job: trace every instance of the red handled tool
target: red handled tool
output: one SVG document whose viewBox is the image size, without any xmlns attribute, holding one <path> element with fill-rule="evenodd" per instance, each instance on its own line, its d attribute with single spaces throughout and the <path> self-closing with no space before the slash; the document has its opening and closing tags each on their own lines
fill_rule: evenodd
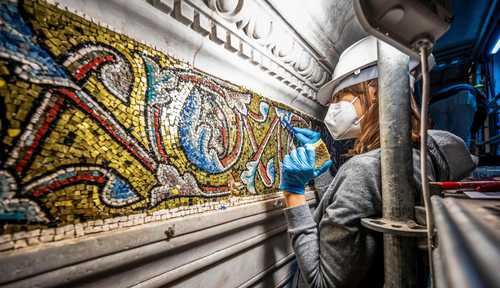
<svg viewBox="0 0 500 288">
<path fill-rule="evenodd" d="M 478 191 L 495 191 L 493 190 L 477 190 L 480 189 L 493 189 L 497 190 L 500 189 L 500 181 L 466 181 L 462 182 L 452 181 L 445 181 L 443 182 L 430 182 L 429 184 L 433 186 L 436 186 L 442 189 L 451 189 L 470 188 L 475 189 Z"/>
<path fill-rule="evenodd" d="M 476 187 L 476 191 L 481 192 L 491 192 L 500 191 L 500 181 L 493 183 L 482 184 Z"/>
</svg>

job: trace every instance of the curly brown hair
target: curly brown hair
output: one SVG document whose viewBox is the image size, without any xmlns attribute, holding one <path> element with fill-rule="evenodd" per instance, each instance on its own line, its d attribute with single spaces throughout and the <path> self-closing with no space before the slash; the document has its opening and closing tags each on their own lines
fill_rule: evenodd
<svg viewBox="0 0 500 288">
<path fill-rule="evenodd" d="M 332 102 L 343 97 L 344 95 L 349 94 L 359 98 L 360 103 L 363 110 L 366 114 L 361 121 L 361 131 L 352 149 L 348 151 L 348 155 L 352 156 L 364 153 L 375 149 L 380 148 L 379 117 L 378 95 L 376 92 L 375 99 L 370 99 L 369 93 L 368 91 L 369 87 L 373 87 L 378 91 L 377 79 L 373 79 L 345 88 L 332 97 Z M 412 94 L 411 99 L 411 138 L 413 143 L 419 143 L 420 139 L 420 115 L 418 111 L 416 102 Z"/>
</svg>

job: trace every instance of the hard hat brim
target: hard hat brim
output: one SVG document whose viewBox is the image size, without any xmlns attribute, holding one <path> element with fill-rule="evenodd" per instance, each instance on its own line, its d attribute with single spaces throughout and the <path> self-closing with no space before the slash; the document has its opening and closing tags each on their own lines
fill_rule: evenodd
<svg viewBox="0 0 500 288">
<path fill-rule="evenodd" d="M 346 77 L 341 78 L 332 80 L 328 82 L 318 90 L 317 99 L 321 105 L 328 106 L 332 96 L 336 94 L 340 91 L 351 86 L 367 81 L 378 78 L 378 73 L 377 66 L 373 65 L 362 70 L 358 73 L 352 73 Z"/>
<path fill-rule="evenodd" d="M 378 78 L 378 69 L 377 62 L 373 62 L 364 67 L 359 68 L 363 70 L 359 70 L 351 71 L 343 75 L 340 75 L 323 85 L 319 90 L 317 94 L 317 99 L 320 104 L 324 106 L 328 106 L 330 102 L 331 97 L 343 89 L 360 83 Z M 415 69 L 420 65 L 419 61 L 410 61 L 409 66 L 409 73 Z M 430 54 L 428 58 L 429 64 L 429 71 L 434 67 L 435 63 L 434 55 Z M 417 77 L 418 80 L 418 74 Z"/>
</svg>

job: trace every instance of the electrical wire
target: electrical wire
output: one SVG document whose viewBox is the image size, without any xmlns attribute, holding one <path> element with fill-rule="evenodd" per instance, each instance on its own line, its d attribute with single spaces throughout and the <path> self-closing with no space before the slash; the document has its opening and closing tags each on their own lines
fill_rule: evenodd
<svg viewBox="0 0 500 288">
<path fill-rule="evenodd" d="M 434 287 L 434 268 L 432 256 L 434 223 L 432 217 L 432 209 L 430 201 L 430 195 L 429 180 L 427 176 L 427 141 L 428 119 L 428 110 L 430 95 L 430 77 L 428 69 L 428 45 L 421 45 L 419 48 L 422 73 L 422 91 L 421 112 L 420 135 L 421 139 L 420 144 L 420 160 L 421 182 L 425 210 L 426 214 L 427 234 L 428 257 L 431 276 L 430 278 L 431 282 L 431 287 Z"/>
</svg>

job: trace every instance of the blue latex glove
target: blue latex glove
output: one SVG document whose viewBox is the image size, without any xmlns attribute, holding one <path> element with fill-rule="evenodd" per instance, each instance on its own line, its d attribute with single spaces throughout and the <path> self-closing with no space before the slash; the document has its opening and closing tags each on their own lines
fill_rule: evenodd
<svg viewBox="0 0 500 288">
<path fill-rule="evenodd" d="M 304 194 L 305 185 L 312 179 L 327 171 L 332 164 L 331 160 L 326 161 L 319 169 L 315 169 L 315 149 L 309 144 L 307 144 L 303 147 L 299 147 L 295 149 L 289 154 L 285 156 L 282 166 L 282 174 L 279 189 L 290 193 L 299 194 Z"/>
<path fill-rule="evenodd" d="M 317 142 L 320 138 L 320 133 L 306 128 L 300 128 L 294 127 L 293 129 L 295 136 L 299 142 L 303 145 L 308 144 L 313 144 Z"/>
</svg>

